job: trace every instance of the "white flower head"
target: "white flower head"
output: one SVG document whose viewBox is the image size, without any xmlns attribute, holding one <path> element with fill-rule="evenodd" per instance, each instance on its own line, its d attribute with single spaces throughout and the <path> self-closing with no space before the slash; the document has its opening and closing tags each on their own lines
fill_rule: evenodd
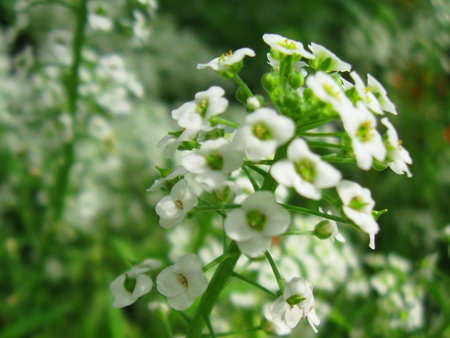
<svg viewBox="0 0 450 338">
<path fill-rule="evenodd" d="M 252 49 L 248 48 L 241 48 L 234 52 L 230 51 L 228 53 L 216 58 L 205 64 L 198 64 L 196 69 L 203 69 L 209 67 L 220 74 L 222 76 L 226 78 L 231 78 L 240 71 L 243 65 L 243 59 L 247 56 L 254 57 L 256 54 Z"/>
<path fill-rule="evenodd" d="M 177 109 L 172 111 L 172 118 L 178 121 L 179 126 L 184 129 L 196 131 L 206 130 L 212 127 L 209 121 L 212 117 L 216 116 L 225 112 L 228 106 L 228 100 L 222 96 L 226 93 L 221 87 L 213 86 L 206 91 L 198 92 L 195 96 L 195 100 L 185 103 Z"/>
<path fill-rule="evenodd" d="M 183 176 L 187 174 L 189 172 L 182 166 L 175 166 L 167 176 L 161 178 L 156 180 L 153 184 L 147 191 L 155 191 L 161 188 L 165 182 L 174 179 L 179 176 Z"/>
<path fill-rule="evenodd" d="M 273 319 L 273 315 L 271 309 L 272 305 L 270 304 L 265 304 L 263 308 L 264 317 L 268 321 L 263 323 L 263 328 L 264 332 L 269 333 L 273 333 L 277 335 L 278 336 L 283 336 L 288 335 L 291 333 L 292 329 L 284 322 L 280 321 L 276 321 Z"/>
<path fill-rule="evenodd" d="M 349 72 L 351 69 L 351 65 L 345 62 L 340 59 L 333 53 L 324 47 L 315 43 L 311 43 L 308 47 L 313 53 L 316 59 L 311 60 L 310 64 L 314 69 L 322 71 L 326 73 L 333 72 Z"/>
<path fill-rule="evenodd" d="M 395 106 L 393 102 L 388 98 L 387 93 L 385 89 L 380 82 L 375 79 L 372 75 L 368 74 L 367 76 L 368 84 L 367 86 L 373 94 L 377 97 L 378 101 L 381 105 L 383 110 L 391 113 L 395 115 L 397 115 L 396 107 Z"/>
<path fill-rule="evenodd" d="M 223 138 L 217 138 L 219 139 L 205 141 L 201 146 L 200 150 L 192 153 L 182 159 L 182 165 L 191 173 L 196 174 L 195 179 L 198 183 L 204 184 L 211 188 L 217 188 L 222 186 L 232 172 L 240 167 L 243 161 L 243 155 L 242 151 L 237 150 L 232 146 L 230 142 Z"/>
<path fill-rule="evenodd" d="M 343 107 L 351 105 L 351 101 L 346 95 L 342 87 L 329 75 L 322 72 L 317 72 L 316 74 L 308 76 L 306 80 L 306 84 L 319 99 L 325 103 L 329 103 L 340 113 Z"/>
<path fill-rule="evenodd" d="M 114 298 L 113 307 L 118 308 L 124 307 L 133 304 L 137 299 L 150 291 L 153 285 L 153 281 L 145 273 L 151 269 L 158 268 L 160 265 L 160 261 L 152 259 L 146 259 L 140 264 L 134 267 L 125 273 L 119 276 L 109 285 Z"/>
<path fill-rule="evenodd" d="M 244 123 L 236 130 L 232 141 L 235 148 L 241 150 L 245 150 L 250 159 L 261 159 L 273 154 L 278 147 L 286 143 L 295 134 L 295 125 L 292 119 L 279 114 L 275 111 L 269 108 L 261 108 L 247 115 Z"/>
<path fill-rule="evenodd" d="M 205 292 L 208 286 L 208 280 L 202 269 L 202 264 L 199 259 L 195 254 L 188 254 L 184 256 L 173 265 L 166 268 L 158 275 L 156 280 L 157 290 L 166 297 L 170 306 L 176 310 L 182 311 L 190 307 L 197 298 Z"/>
<path fill-rule="evenodd" d="M 283 295 L 276 300 L 272 307 L 272 317 L 274 321 L 281 321 L 286 323 L 288 327 L 293 328 L 297 325 L 302 318 L 308 318 L 308 321 L 315 333 L 319 332 L 315 327 L 321 323 L 315 312 L 314 307 L 315 303 L 313 293 L 313 288 L 311 283 L 300 277 L 293 277 L 286 285 Z"/>
<path fill-rule="evenodd" d="M 407 177 L 413 177 L 407 165 L 412 165 L 412 159 L 408 151 L 402 146 L 401 142 L 398 138 L 397 132 L 395 128 L 392 124 L 386 117 L 380 120 L 387 128 L 387 133 L 384 139 L 386 145 L 387 151 L 386 161 L 389 167 L 396 173 L 400 175 L 406 173 Z"/>
<path fill-rule="evenodd" d="M 301 42 L 295 41 L 276 34 L 264 34 L 263 37 L 264 42 L 269 45 L 271 49 L 270 52 L 275 60 L 281 60 L 285 56 L 296 56 L 299 58 L 315 59 L 315 56 L 306 50 Z"/>
<path fill-rule="evenodd" d="M 172 227 L 176 224 L 180 223 L 185 217 L 188 212 L 194 207 L 198 199 L 194 190 L 189 185 L 188 180 L 182 179 L 174 185 L 169 195 L 162 198 L 157 204 L 155 208 L 156 213 L 160 216 L 159 222 L 161 226 L 167 229 Z"/>
<path fill-rule="evenodd" d="M 290 216 L 289 212 L 275 202 L 274 195 L 268 191 L 258 191 L 246 198 L 242 204 L 241 208 L 231 211 L 226 218 L 224 225 L 224 230 L 228 237 L 235 241 L 242 252 L 246 255 L 253 258 L 257 257 L 264 253 L 270 246 L 273 237 L 280 235 L 286 231 L 290 223 Z"/>
<path fill-rule="evenodd" d="M 308 198 L 316 200 L 320 200 L 322 196 L 321 189 L 330 188 L 336 186 L 340 181 L 342 176 L 339 171 L 329 164 L 321 160 L 320 156 L 310 151 L 306 143 L 303 139 L 296 139 L 289 144 L 287 151 L 287 159 L 279 161 L 271 166 L 270 173 L 275 180 L 282 185 L 288 187 L 293 187 L 301 195 Z"/>
<path fill-rule="evenodd" d="M 362 187 L 358 184 L 344 179 L 337 187 L 338 194 L 343 203 L 343 210 L 347 217 L 353 221 L 362 231 L 368 233 L 370 238 L 369 247 L 375 250 L 375 236 L 379 231 L 379 226 L 372 215 L 372 211 L 375 204 L 374 200 L 372 199 L 370 190 Z"/>
<path fill-rule="evenodd" d="M 377 123 L 376 119 L 370 111 L 359 101 L 356 108 L 347 105 L 347 109 L 341 115 L 344 127 L 351 139 L 353 149 L 358 167 L 364 170 L 368 170 L 372 167 L 373 159 L 374 158 L 380 161 L 384 161 L 386 154 L 386 149 L 380 135 L 376 129 Z"/>
<path fill-rule="evenodd" d="M 381 115 L 383 114 L 383 110 L 381 105 L 374 93 L 371 92 L 370 88 L 365 85 L 362 79 L 356 71 L 352 71 L 350 74 L 355 83 L 354 88 L 358 94 L 359 98 L 361 99 L 365 106 L 373 112 Z"/>
</svg>

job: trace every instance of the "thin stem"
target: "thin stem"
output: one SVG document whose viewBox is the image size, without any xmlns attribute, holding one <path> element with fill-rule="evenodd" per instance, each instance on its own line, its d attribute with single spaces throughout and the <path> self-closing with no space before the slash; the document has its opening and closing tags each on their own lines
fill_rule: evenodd
<svg viewBox="0 0 450 338">
<path fill-rule="evenodd" d="M 261 168 L 258 167 L 254 165 L 246 165 L 246 166 L 259 174 L 263 177 L 266 177 L 267 173 L 266 171 Z"/>
<path fill-rule="evenodd" d="M 316 133 L 306 132 L 302 134 L 302 136 L 313 137 L 340 137 L 345 136 L 345 133 L 341 132 L 318 132 Z"/>
<path fill-rule="evenodd" d="M 266 250 L 265 255 L 268 260 L 274 274 L 276 278 L 277 283 L 280 289 L 280 292 L 283 293 L 285 288 L 285 281 L 283 277 L 281 275 L 272 257 L 268 251 L 267 252 Z"/>
<path fill-rule="evenodd" d="M 338 157 L 338 155 L 336 154 L 329 154 L 322 156 L 321 159 L 327 162 L 332 163 L 356 163 L 356 159 L 355 158 L 343 157 Z"/>
<path fill-rule="evenodd" d="M 246 333 L 259 331 L 262 330 L 262 326 L 260 325 L 255 327 L 242 330 L 219 333 L 216 333 L 215 336 L 216 337 L 237 336 L 235 337 L 240 336 L 242 337 L 242 334 Z M 211 337 L 207 334 L 202 334 L 201 337 Z"/>
<path fill-rule="evenodd" d="M 276 162 L 273 160 L 261 160 L 257 162 L 249 161 L 244 161 L 244 165 L 249 167 L 256 164 L 261 165 L 271 165 Z"/>
<path fill-rule="evenodd" d="M 217 337 L 216 336 L 214 332 L 214 330 L 212 326 L 208 316 L 205 316 L 204 319 L 206 325 L 210 333 L 210 337 L 213 338 Z"/>
<path fill-rule="evenodd" d="M 252 97 L 254 96 L 252 92 L 249 88 L 239 76 L 238 74 L 235 74 L 233 78 L 236 82 L 244 91 L 247 95 L 248 97 Z"/>
<path fill-rule="evenodd" d="M 222 261 L 212 277 L 207 289 L 202 298 L 193 319 L 189 326 L 187 333 L 186 338 L 195 338 L 200 337 L 204 324 L 204 318 L 210 314 L 221 292 L 227 283 L 240 256 L 240 251 L 235 241 L 232 241 L 228 248 L 227 253 L 231 255 L 229 259 Z"/>
<path fill-rule="evenodd" d="M 340 202 L 339 199 L 336 199 L 334 198 L 326 192 L 324 191 L 322 191 L 322 193 L 323 199 L 332 205 L 336 207 L 337 207 Z"/>
<path fill-rule="evenodd" d="M 216 211 L 223 210 L 236 209 L 241 207 L 241 205 L 235 204 L 217 205 L 211 205 L 207 204 L 209 205 L 196 206 L 194 209 L 197 211 L 207 211 L 211 210 Z"/>
<path fill-rule="evenodd" d="M 351 147 L 345 145 L 329 143 L 325 142 L 307 141 L 308 145 L 312 147 L 327 148 L 333 148 L 340 149 L 351 150 Z"/>
<path fill-rule="evenodd" d="M 313 236 L 314 235 L 314 231 L 310 230 L 294 230 L 292 231 L 288 231 L 280 235 L 281 236 L 294 236 L 305 235 L 309 235 Z"/>
<path fill-rule="evenodd" d="M 261 290 L 273 298 L 277 298 L 276 294 L 266 288 L 255 282 L 233 271 L 232 276 L 237 278 L 257 288 Z"/>
<path fill-rule="evenodd" d="M 308 209 L 306 208 L 295 206 L 283 204 L 279 204 L 282 206 L 287 210 L 298 213 L 315 215 L 324 218 L 336 221 L 342 223 L 351 225 L 355 225 L 353 222 L 347 219 L 341 217 L 335 216 L 325 213 Z"/>
<path fill-rule="evenodd" d="M 327 118 L 324 118 L 316 120 L 302 124 L 297 128 L 297 135 L 302 135 L 304 132 L 318 127 L 334 120 L 335 119 L 331 118 L 325 117 Z"/>
<path fill-rule="evenodd" d="M 270 174 L 267 173 L 264 179 L 262 186 L 261 185 L 261 190 L 266 190 L 274 192 L 278 186 L 278 184 L 273 178 Z M 284 158 L 286 155 L 287 144 L 277 149 L 276 153 L 275 151 L 274 162 L 275 162 L 282 158 Z"/>
<path fill-rule="evenodd" d="M 243 165 L 242 169 L 250 181 L 251 185 L 252 183 L 253 188 L 255 191 L 259 191 L 260 190 L 260 186 L 259 188 L 258 184 L 251 174 L 248 168 L 244 166 Z"/>
<path fill-rule="evenodd" d="M 222 118 L 216 116 L 216 117 L 211 118 L 210 121 L 213 125 L 221 124 L 229 126 L 234 128 L 238 128 L 239 126 L 240 125 L 236 123 Z"/>
<path fill-rule="evenodd" d="M 233 256 L 229 253 L 225 253 L 223 254 L 212 261 L 203 267 L 202 270 L 205 272 L 212 268 L 223 261 Z"/>
<path fill-rule="evenodd" d="M 68 101 L 68 112 L 75 123 L 78 109 L 79 91 L 78 89 L 80 80 L 79 75 L 79 71 L 82 60 L 82 50 L 85 39 L 85 28 L 88 13 L 87 4 L 88 0 L 80 0 L 80 5 L 77 11 L 77 16 L 72 53 L 73 62 L 70 71 L 66 89 Z M 75 135 L 74 138 L 63 146 L 63 151 L 61 164 L 56 173 L 55 183 L 52 190 L 51 198 L 50 215 L 47 221 L 52 222 L 58 222 L 61 218 L 64 212 L 65 204 L 65 197 L 67 193 L 72 165 L 75 161 L 75 153 L 74 149 L 76 141 Z"/>
</svg>

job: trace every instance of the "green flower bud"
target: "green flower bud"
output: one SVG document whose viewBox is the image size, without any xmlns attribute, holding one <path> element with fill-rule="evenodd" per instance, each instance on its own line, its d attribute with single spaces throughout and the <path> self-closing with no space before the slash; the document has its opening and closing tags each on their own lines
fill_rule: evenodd
<svg viewBox="0 0 450 338">
<path fill-rule="evenodd" d="M 242 87 L 239 87 L 236 92 L 236 98 L 237 100 L 245 105 L 249 96 L 246 92 Z"/>
<path fill-rule="evenodd" d="M 281 102 L 283 106 L 291 110 L 296 108 L 299 106 L 300 102 L 300 97 L 296 91 L 297 90 L 291 89 L 290 88 L 281 98 Z"/>
<path fill-rule="evenodd" d="M 324 220 L 326 221 L 322 221 L 317 224 L 314 229 L 314 235 L 320 239 L 322 239 L 322 240 L 330 238 L 332 235 L 333 228 L 330 221 Z"/>
<path fill-rule="evenodd" d="M 280 82 L 280 79 L 278 74 L 274 72 L 270 72 L 263 75 L 262 80 L 261 80 L 263 88 L 268 92 L 270 93 L 271 92 L 276 88 L 277 88 Z"/>
<path fill-rule="evenodd" d="M 373 163 L 373 168 L 378 171 L 382 171 L 386 169 L 388 166 L 388 165 L 375 159 Z"/>
<path fill-rule="evenodd" d="M 125 289 L 126 290 L 131 293 L 133 293 L 136 285 L 136 278 L 134 277 L 130 277 L 127 275 L 125 275 L 125 279 L 123 285 Z"/>
<path fill-rule="evenodd" d="M 380 216 L 388 211 L 387 209 L 384 209 L 379 211 L 375 210 L 372 210 L 372 216 L 373 216 L 375 220 L 379 220 L 378 219 Z"/>
<path fill-rule="evenodd" d="M 302 86 L 303 85 L 305 80 L 303 75 L 301 71 L 299 70 L 295 70 L 289 75 L 288 80 L 288 84 L 292 87 L 290 88 L 296 89 Z"/>
</svg>

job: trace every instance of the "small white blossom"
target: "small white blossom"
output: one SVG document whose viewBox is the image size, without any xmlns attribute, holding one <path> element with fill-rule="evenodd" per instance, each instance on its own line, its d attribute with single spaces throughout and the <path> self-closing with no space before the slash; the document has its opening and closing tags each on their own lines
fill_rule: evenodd
<svg viewBox="0 0 450 338">
<path fill-rule="evenodd" d="M 263 41 L 271 47 L 271 53 L 275 60 L 281 59 L 276 54 L 287 55 L 291 55 L 303 57 L 309 59 L 313 59 L 316 57 L 306 50 L 301 42 L 295 41 L 276 34 L 263 34 Z"/>
<path fill-rule="evenodd" d="M 178 176 L 183 176 L 189 172 L 182 166 L 177 166 L 173 168 L 172 172 L 165 177 L 162 178 L 155 181 L 153 184 L 147 191 L 155 191 L 161 188 L 162 185 L 169 180 L 171 180 L 177 177 Z"/>
<path fill-rule="evenodd" d="M 287 159 L 276 162 L 271 168 L 270 173 L 275 180 L 282 185 L 288 187 L 294 187 L 299 194 L 305 197 L 316 200 L 320 200 L 322 196 L 321 189 L 330 188 L 336 186 L 341 179 L 342 175 L 339 171 L 329 164 L 321 160 L 319 156 L 310 151 L 306 143 L 303 139 L 296 139 L 289 144 L 287 151 Z"/>
<path fill-rule="evenodd" d="M 350 74 L 355 83 L 354 87 L 359 97 L 368 109 L 377 114 L 383 115 L 383 110 L 378 100 L 374 94 L 370 90 L 370 88 L 365 85 L 362 79 L 356 71 L 352 71 Z"/>
<path fill-rule="evenodd" d="M 221 87 L 213 86 L 206 91 L 198 92 L 195 96 L 195 100 L 185 103 L 177 109 L 172 111 L 172 117 L 177 120 L 180 127 L 189 130 L 197 131 L 211 129 L 210 119 L 215 116 L 224 113 L 228 106 L 228 100 L 222 96 L 226 93 Z"/>
<path fill-rule="evenodd" d="M 241 151 L 234 149 L 230 142 L 223 138 L 219 138 L 214 140 L 209 140 L 203 143 L 200 150 L 192 153 L 182 159 L 182 165 L 190 172 L 196 174 L 195 179 L 198 183 L 202 183 L 211 188 L 217 188 L 223 185 L 231 173 L 232 172 L 240 167 L 243 161 L 243 154 Z"/>
<path fill-rule="evenodd" d="M 216 58 L 205 64 L 198 64 L 196 69 L 203 69 L 209 67 L 218 72 L 226 72 L 232 69 L 236 65 L 242 62 L 246 56 L 253 57 L 256 55 L 252 49 L 248 48 L 242 48 L 233 52 L 231 51 L 228 53 Z"/>
<path fill-rule="evenodd" d="M 194 207 L 197 202 L 197 196 L 194 190 L 190 187 L 188 182 L 186 179 L 182 179 L 174 185 L 169 196 L 163 197 L 157 204 L 155 208 L 156 213 L 160 216 L 159 222 L 161 226 L 167 229 L 172 227 L 176 224 L 180 223 L 185 217 L 188 212 Z"/>
<path fill-rule="evenodd" d="M 372 215 L 372 211 L 375 204 L 374 200 L 372 199 L 370 190 L 362 187 L 358 184 L 344 179 L 337 187 L 338 194 L 343 203 L 343 210 L 347 217 L 353 221 L 362 231 L 367 233 L 370 239 L 369 246 L 370 248 L 375 249 L 375 236 L 379 231 L 379 226 Z"/>
<path fill-rule="evenodd" d="M 157 260 L 151 259 L 146 259 L 140 264 L 134 267 L 125 273 L 119 276 L 109 285 L 114 298 L 113 307 L 118 308 L 124 307 L 130 305 L 136 301 L 137 299 L 150 291 L 153 285 L 152 279 L 144 274 L 152 268 L 154 269 L 159 267 L 161 263 Z"/>
<path fill-rule="evenodd" d="M 367 77 L 368 82 L 368 86 L 367 86 L 373 94 L 377 97 L 378 101 L 381 105 L 383 110 L 391 113 L 395 115 L 397 115 L 396 107 L 395 106 L 392 101 L 388 98 L 387 93 L 385 89 L 372 75 L 368 74 Z"/>
<path fill-rule="evenodd" d="M 264 332 L 273 333 L 277 335 L 278 336 L 283 336 L 288 335 L 291 333 L 292 329 L 284 322 L 280 321 L 276 321 L 273 319 L 273 315 L 271 309 L 271 304 L 267 304 L 263 306 L 263 310 L 264 316 L 267 321 L 263 324 L 263 328 Z"/>
<path fill-rule="evenodd" d="M 320 70 L 327 73 L 332 72 L 349 72 L 351 69 L 351 65 L 345 62 L 340 59 L 333 53 L 324 47 L 315 43 L 311 43 L 308 47 L 314 53 L 315 59 L 310 61 L 311 66 L 317 70 Z"/>
<path fill-rule="evenodd" d="M 258 191 L 246 198 L 242 204 L 241 208 L 231 211 L 226 218 L 224 225 L 224 230 L 228 237 L 235 241 L 242 252 L 246 255 L 253 258 L 257 257 L 264 253 L 270 246 L 273 237 L 284 233 L 287 229 L 290 223 L 290 216 L 289 212 L 275 202 L 274 195 L 268 191 Z"/>
<path fill-rule="evenodd" d="M 232 142 L 236 149 L 245 150 L 249 158 L 257 160 L 264 158 L 274 153 L 277 148 L 285 143 L 294 136 L 295 130 L 295 123 L 289 118 L 279 114 L 275 111 L 269 108 L 261 108 L 247 115 L 245 121 L 235 132 Z"/>
<path fill-rule="evenodd" d="M 166 297 L 170 306 L 176 310 L 181 311 L 186 309 L 191 306 L 196 299 L 206 291 L 208 284 L 208 280 L 202 269 L 202 264 L 199 259 L 195 254 L 188 254 L 184 256 L 173 265 L 166 268 L 158 275 L 156 280 L 157 290 Z"/>
<path fill-rule="evenodd" d="M 351 101 L 346 95 L 342 87 L 329 75 L 322 72 L 317 72 L 316 74 L 308 76 L 306 80 L 306 84 L 320 100 L 326 103 L 330 103 L 339 113 L 344 107 L 351 105 Z"/>
<path fill-rule="evenodd" d="M 364 170 L 368 170 L 372 167 L 373 159 L 374 158 L 380 161 L 384 161 L 386 154 L 386 149 L 380 135 L 376 129 L 377 123 L 376 119 L 364 105 L 359 101 L 356 108 L 348 106 L 344 113 L 341 116 L 344 126 L 344 127 L 351 139 L 353 149 L 358 167 Z"/>
<path fill-rule="evenodd" d="M 315 303 L 313 293 L 313 288 L 311 283 L 300 277 L 293 277 L 286 285 L 283 295 L 276 300 L 272 307 L 272 317 L 274 321 L 281 321 L 286 323 L 288 327 L 293 328 L 297 325 L 302 318 L 307 318 L 309 323 L 313 330 L 317 333 L 316 326 L 320 324 L 320 321 L 315 313 L 314 306 Z"/>
<path fill-rule="evenodd" d="M 408 151 L 402 146 L 401 142 L 398 138 L 397 132 L 395 128 L 392 124 L 386 117 L 380 120 L 387 128 L 387 135 L 384 139 L 387 150 L 386 162 L 391 169 L 396 173 L 400 175 L 406 173 L 407 177 L 413 177 L 407 165 L 412 165 L 412 159 Z"/>
</svg>

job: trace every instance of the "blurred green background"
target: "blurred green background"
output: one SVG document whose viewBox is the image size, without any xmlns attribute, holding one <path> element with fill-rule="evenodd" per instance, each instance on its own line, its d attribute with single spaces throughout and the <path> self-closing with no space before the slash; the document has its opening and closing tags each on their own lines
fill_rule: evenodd
<svg viewBox="0 0 450 338">
<path fill-rule="evenodd" d="M 73 44 L 79 12 L 75 9 L 82 1 L 22 1 L 2 0 L 0 7 L 0 216 L 0 337 L 164 337 L 160 317 L 146 306 L 150 300 L 163 300 L 154 290 L 145 300 L 123 310 L 113 309 L 108 285 L 115 277 L 129 268 L 129 260 L 137 262 L 151 256 L 170 263 L 169 252 L 175 244 L 166 238 L 153 209 L 159 197 L 145 191 L 159 175 L 154 165 L 167 165 L 155 143 L 173 128 L 169 112 L 211 85 L 223 85 L 232 101 L 237 86 L 220 78 L 211 71 L 197 71 L 195 66 L 231 50 L 246 47 L 253 48 L 259 57 L 247 60 L 241 76 L 255 92 L 263 94 L 259 79 L 268 69 L 265 55 L 269 50 L 262 40 L 263 33 L 276 33 L 304 43 L 316 42 L 332 50 L 362 75 L 370 72 L 384 84 L 399 113 L 392 120 L 413 159 L 412 180 L 387 170 L 382 172 L 345 169 L 345 175 L 371 190 L 378 209 L 390 209 L 379 221 L 382 230 L 377 237 L 377 252 L 386 258 L 394 253 L 410 264 L 391 287 L 396 292 L 412 282 L 420 292 L 421 320 L 411 327 L 391 324 L 392 315 L 408 320 L 408 310 L 388 312 L 383 304 L 390 294 L 382 294 L 370 281 L 371 289 L 365 296 L 353 297 L 345 292 L 346 279 L 333 290 L 318 290 L 315 297 L 326 300 L 331 310 L 319 328 L 318 337 L 450 337 L 450 211 L 450 0 L 279 0 L 191 0 L 161 0 L 156 9 L 153 2 L 141 0 L 89 1 L 89 20 L 81 52 L 79 93 L 74 102 L 70 72 L 74 59 Z M 366 239 L 349 232 L 347 237 L 367 278 L 391 268 L 385 264 L 370 264 Z M 183 318 L 171 312 L 175 332 L 183 334 Z M 262 312 L 254 309 L 252 318 L 260 317 Z M 299 334 L 311 330 L 303 325 Z"/>
</svg>

